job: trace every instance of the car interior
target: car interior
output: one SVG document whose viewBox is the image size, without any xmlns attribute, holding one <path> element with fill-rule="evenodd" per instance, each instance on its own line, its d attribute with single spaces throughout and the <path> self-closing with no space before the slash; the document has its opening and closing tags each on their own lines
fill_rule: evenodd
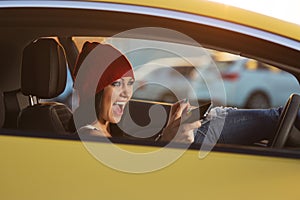
<svg viewBox="0 0 300 200">
<path fill-rule="evenodd" d="M 0 13 L 0 16 L 9 16 L 12 24 L 19 28 L 6 28 L 0 41 L 2 47 L 0 51 L 3 66 L 0 74 L 1 82 L 0 119 L 2 134 L 19 135 L 27 135 L 43 137 L 78 139 L 73 118 L 73 111 L 67 106 L 59 102 L 43 102 L 42 99 L 51 99 L 60 95 L 65 88 L 67 76 L 67 70 L 73 71 L 78 50 L 71 36 L 99 36 L 108 37 L 124 30 L 135 28 L 141 26 L 162 26 L 185 33 L 208 48 L 225 51 L 263 61 L 269 64 L 275 65 L 292 73 L 300 80 L 300 62 L 286 58 L 299 56 L 299 52 L 289 48 L 250 36 L 208 26 L 190 23 L 183 23 L 166 18 L 162 20 L 155 17 L 142 15 L 137 18 L 134 14 L 117 13 L 113 14 L 102 11 L 94 12 L 87 12 L 83 10 L 74 10 L 69 13 L 62 9 L 53 9 L 41 11 L 28 8 L 18 9 L 18 15 L 13 14 L 17 11 L 7 9 Z M 295 94 L 289 100 L 281 117 L 276 138 L 272 146 L 278 148 L 282 148 L 286 146 L 300 147 L 299 131 L 293 125 L 300 102 L 299 96 Z M 155 102 L 136 100 L 132 100 L 129 107 L 131 115 L 135 122 L 142 126 L 149 124 L 149 115 L 140 113 L 148 113 L 152 105 L 162 105 L 166 112 L 169 112 L 171 104 L 163 102 Z M 134 139 L 135 143 L 140 143 L 136 140 L 116 127 L 112 127 L 121 139 Z M 140 33 L 131 37 L 152 40 L 159 39 L 155 36 Z M 49 27 L 43 27 L 37 20 L 33 20 L 38 17 L 48 21 Z M 163 36 L 158 40 L 185 43 L 185 41 L 177 41 L 178 38 L 167 38 Z M 18 33 L 31 28 L 31 32 L 19 37 Z M 29 10 L 32 15 L 20 19 L 20 12 L 24 12 L 24 17 Z M 256 51 L 261 47 L 265 49 L 274 49 L 274 51 Z M 44 15 L 43 13 L 50 13 L 51 17 Z M 122 23 L 118 21 L 119 17 L 123 19 Z M 5 36 L 11 35 L 8 41 Z M 233 40 L 238 40 L 238 43 L 232 43 Z M 241 151 L 245 147 L 237 147 Z M 98 20 L 106 17 L 107 20 Z M 224 148 L 220 145 L 215 148 Z M 146 141 L 151 141 L 155 136 Z M 201 30 L 204 34 L 198 34 Z M 255 148 L 261 148 L 258 144 Z M 107 23 L 109 20 L 114 23 Z M 65 27 L 60 29 L 56 27 Z"/>
</svg>

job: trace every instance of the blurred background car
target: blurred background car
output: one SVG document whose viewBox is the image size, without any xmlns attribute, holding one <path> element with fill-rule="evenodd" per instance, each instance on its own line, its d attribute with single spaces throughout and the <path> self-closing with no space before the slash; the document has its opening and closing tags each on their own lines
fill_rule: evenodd
<svg viewBox="0 0 300 200">
<path fill-rule="evenodd" d="M 300 92 L 299 84 L 296 78 L 291 74 L 274 67 L 255 60 L 237 57 L 229 59 L 223 56 L 224 57 L 215 57 L 214 61 L 221 73 L 225 88 L 227 100 L 227 105 L 242 108 L 267 108 L 280 106 L 284 105 L 290 94 Z"/>
<path fill-rule="evenodd" d="M 201 102 L 209 101 L 212 95 L 217 95 L 220 91 L 225 89 L 226 98 L 225 105 L 242 108 L 267 108 L 280 106 L 284 105 L 291 93 L 299 93 L 300 89 L 297 79 L 291 74 L 275 67 L 264 63 L 227 53 L 214 51 L 216 52 L 210 52 L 212 59 L 209 65 L 203 61 L 204 60 L 196 66 L 182 58 L 172 57 L 158 59 L 147 63 L 143 65 L 136 70 L 136 88 L 133 98 L 139 99 L 168 102 L 172 103 L 184 98 Z M 220 80 L 223 81 L 224 87 L 220 87 Z M 218 102 L 224 102 L 221 98 Z M 188 58 L 195 60 L 198 58 Z"/>
<path fill-rule="evenodd" d="M 181 99 L 187 98 L 191 101 L 205 102 L 211 99 L 208 85 L 213 85 L 219 77 L 217 71 L 211 69 L 210 63 L 211 61 L 204 57 L 199 58 L 195 57 L 190 58 L 171 57 L 167 58 L 163 58 L 154 60 L 143 65 L 136 69 L 135 73 L 136 77 L 135 91 L 133 97 L 136 99 L 140 99 L 173 103 Z"/>
</svg>

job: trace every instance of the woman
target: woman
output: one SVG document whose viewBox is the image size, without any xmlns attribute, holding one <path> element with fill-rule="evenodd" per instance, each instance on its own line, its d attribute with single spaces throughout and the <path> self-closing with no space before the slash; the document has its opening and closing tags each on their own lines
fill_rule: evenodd
<svg viewBox="0 0 300 200">
<path fill-rule="evenodd" d="M 88 134 L 108 137 L 112 137 L 113 133 L 110 125 L 118 123 L 120 121 L 124 111 L 124 107 L 132 97 L 133 91 L 134 76 L 131 64 L 125 56 L 119 51 L 110 45 L 106 44 L 85 42 L 81 52 L 77 60 L 74 72 L 74 78 L 77 78 L 77 75 L 85 59 L 91 52 L 97 48 L 98 54 L 94 56 L 94 60 L 88 64 L 90 68 L 80 73 L 85 73 L 83 76 L 85 80 L 82 84 L 78 84 L 77 88 L 79 96 L 79 108 L 85 111 L 81 113 L 91 113 L 93 110 L 86 109 L 91 102 L 91 98 L 93 98 L 92 91 L 89 91 L 93 84 L 90 80 L 94 79 L 99 79 L 96 89 L 95 102 L 96 118 L 85 114 L 80 121 L 83 126 L 79 130 L 79 134 Z M 180 125 L 181 118 L 185 116 L 190 106 L 187 100 L 183 100 L 176 103 L 172 108 L 170 116 L 167 125 L 157 139 L 163 141 L 168 141 L 172 140 L 176 142 L 183 142 L 192 143 L 194 140 L 194 134 L 193 130 L 201 126 L 200 120 L 190 123 Z M 96 71 L 102 69 L 102 77 L 97 78 Z M 108 63 L 106 65 L 102 63 Z"/>
<path fill-rule="evenodd" d="M 125 106 L 132 96 L 133 90 L 134 76 L 131 65 L 125 56 L 111 45 L 85 42 L 77 61 L 74 74 L 76 78 L 81 66 L 86 57 L 97 47 L 99 51 L 93 54 L 94 61 L 86 65 L 91 68 L 86 70 L 83 81 L 76 89 L 79 91 L 80 105 L 78 110 L 84 110 L 80 113 L 85 113 L 80 121 L 83 126 L 79 131 L 81 133 L 110 137 L 114 136 L 110 124 L 119 122 L 123 114 Z M 282 108 L 266 109 L 239 109 L 224 107 L 218 107 L 211 109 L 206 118 L 202 122 L 199 120 L 192 123 L 181 123 L 181 118 L 186 118 L 191 107 L 187 100 L 182 100 L 172 105 L 167 125 L 155 140 L 181 142 L 190 143 L 194 142 L 199 143 L 205 142 L 215 144 L 216 142 L 223 143 L 251 145 L 262 140 L 272 141 L 274 136 L 279 118 Z M 96 98 L 91 90 L 93 84 L 91 80 L 98 80 L 96 91 Z M 92 98 L 95 98 L 95 108 L 86 106 L 90 104 Z M 94 73 L 100 69 L 104 70 L 99 81 L 99 73 Z M 300 121 L 298 116 L 295 123 L 298 129 L 300 126 Z M 93 109 L 96 110 L 96 117 L 85 115 L 93 113 Z"/>
</svg>

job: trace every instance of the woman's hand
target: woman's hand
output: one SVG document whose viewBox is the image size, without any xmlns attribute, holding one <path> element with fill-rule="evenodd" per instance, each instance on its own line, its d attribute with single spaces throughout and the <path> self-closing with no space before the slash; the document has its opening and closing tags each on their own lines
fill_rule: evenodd
<svg viewBox="0 0 300 200">
<path fill-rule="evenodd" d="M 168 122 L 162 133 L 162 135 L 160 139 L 162 141 L 169 141 L 189 143 L 193 143 L 194 141 L 194 129 L 198 128 L 202 125 L 201 124 L 200 120 L 190 123 L 185 123 L 181 124 L 181 119 L 187 117 L 187 112 L 190 108 L 190 103 L 186 100 L 181 100 L 174 104 L 171 109 Z"/>
</svg>

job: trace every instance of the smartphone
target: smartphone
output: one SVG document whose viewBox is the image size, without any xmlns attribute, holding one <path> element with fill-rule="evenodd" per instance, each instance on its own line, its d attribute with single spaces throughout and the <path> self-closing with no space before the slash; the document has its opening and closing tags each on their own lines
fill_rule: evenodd
<svg viewBox="0 0 300 200">
<path fill-rule="evenodd" d="M 192 110 L 188 113 L 187 112 L 187 116 L 183 119 L 183 123 L 191 123 L 193 122 L 204 118 L 210 109 L 211 107 L 211 102 L 210 102 L 203 104 L 199 106 L 199 107 Z"/>
</svg>

